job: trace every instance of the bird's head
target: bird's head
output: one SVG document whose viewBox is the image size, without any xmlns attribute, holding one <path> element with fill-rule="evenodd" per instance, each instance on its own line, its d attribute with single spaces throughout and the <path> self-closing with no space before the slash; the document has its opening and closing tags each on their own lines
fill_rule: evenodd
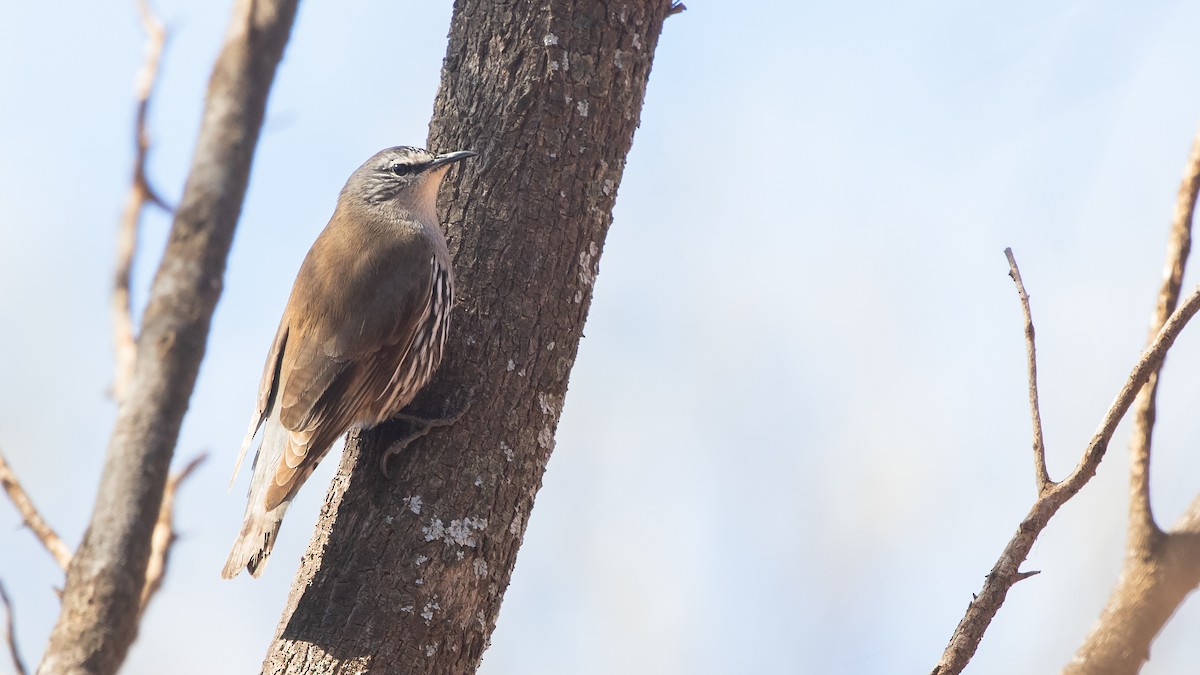
<svg viewBox="0 0 1200 675">
<path fill-rule="evenodd" d="M 452 164 L 477 155 L 472 151 L 460 151 L 437 155 L 427 150 L 408 146 L 399 146 L 382 150 L 370 158 L 352 174 L 343 191 L 343 198 L 350 197 L 372 205 L 380 205 L 391 202 L 396 206 L 412 211 L 432 211 L 441 180 Z"/>
</svg>

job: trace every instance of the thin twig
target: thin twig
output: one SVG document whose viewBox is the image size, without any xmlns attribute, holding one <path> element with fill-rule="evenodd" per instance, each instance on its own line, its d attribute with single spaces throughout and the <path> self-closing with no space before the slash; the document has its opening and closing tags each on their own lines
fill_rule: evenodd
<svg viewBox="0 0 1200 675">
<path fill-rule="evenodd" d="M 974 598 L 956 629 L 941 659 L 932 672 L 938 675 L 958 674 L 963 670 L 976 651 L 985 631 L 1003 603 L 1012 586 L 1027 575 L 1019 570 L 1041 532 L 1062 505 L 1076 494 L 1095 474 L 1117 425 L 1128 411 L 1140 389 L 1161 364 L 1166 354 L 1188 322 L 1200 309 L 1200 285 L 1187 297 L 1171 316 L 1149 346 L 1144 350 L 1089 443 L 1079 463 L 1068 477 L 1040 494 L 986 578 L 982 589 Z"/>
<path fill-rule="evenodd" d="M 19 513 L 25 523 L 54 559 L 60 568 L 65 572 L 70 564 L 72 553 L 50 526 L 40 515 L 1 452 L 0 453 L 0 484 Z"/>
<path fill-rule="evenodd" d="M 119 401 L 123 400 L 131 377 L 136 354 L 136 342 L 130 295 L 131 275 L 138 237 L 138 226 L 143 207 L 148 203 L 171 210 L 150 186 L 146 177 L 146 160 L 150 145 L 146 124 L 150 99 L 157 76 L 158 67 L 166 35 L 163 25 L 152 12 L 146 0 L 139 0 L 137 4 L 142 23 L 147 36 L 145 59 L 136 76 L 135 83 L 137 102 L 135 129 L 135 160 L 132 180 L 119 224 L 117 239 L 117 257 L 111 305 L 114 336 L 115 370 L 112 388 L 114 398 Z"/>
<path fill-rule="evenodd" d="M 27 671 L 20 655 L 16 639 L 14 614 L 11 601 L 2 583 L 0 583 L 0 602 L 4 604 L 6 615 L 6 638 L 15 670 L 18 675 L 26 675 Z"/>
<path fill-rule="evenodd" d="M 687 9 L 683 2 L 674 2 L 670 7 L 667 14 L 668 17 L 677 14 L 681 13 Z"/>
<path fill-rule="evenodd" d="M 1049 476 L 1046 462 L 1044 438 L 1038 392 L 1035 337 L 1034 325 L 1032 321 L 1029 297 L 1024 287 L 1018 266 L 1011 248 L 1006 248 L 1004 252 L 1010 266 L 1010 275 L 1016 286 L 1023 313 L 1027 356 L 1028 390 L 1032 422 L 1035 477 L 1038 493 L 1042 494 L 1053 485 Z"/>
<path fill-rule="evenodd" d="M 151 539 L 151 552 L 147 567 L 145 584 L 141 599 L 141 608 L 143 613 L 153 595 L 161 588 L 166 572 L 171 547 L 177 537 L 173 527 L 173 512 L 174 502 L 178 488 L 207 458 L 207 453 L 202 453 L 190 461 L 184 468 L 169 478 L 164 488 L 164 492 L 159 514 Z"/>
</svg>

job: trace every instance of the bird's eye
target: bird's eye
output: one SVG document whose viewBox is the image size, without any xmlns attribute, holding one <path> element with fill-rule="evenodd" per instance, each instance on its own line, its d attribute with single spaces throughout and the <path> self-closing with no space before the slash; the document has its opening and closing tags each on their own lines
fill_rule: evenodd
<svg viewBox="0 0 1200 675">
<path fill-rule="evenodd" d="M 392 164 L 389 168 L 389 171 L 396 176 L 401 176 L 406 175 L 412 172 L 414 168 L 414 166 L 410 164 L 406 164 L 397 162 Z"/>
</svg>

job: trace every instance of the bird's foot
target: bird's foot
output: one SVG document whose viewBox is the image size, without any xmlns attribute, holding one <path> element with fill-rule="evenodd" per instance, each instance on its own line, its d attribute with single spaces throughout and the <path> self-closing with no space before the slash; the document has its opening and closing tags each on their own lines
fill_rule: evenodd
<svg viewBox="0 0 1200 675">
<path fill-rule="evenodd" d="M 465 402 L 455 410 L 439 417 L 428 417 L 402 411 L 391 418 L 392 421 L 402 421 L 408 423 L 410 431 L 390 445 L 383 454 L 380 461 L 380 468 L 385 477 L 390 478 L 388 467 L 388 460 L 393 456 L 401 452 L 410 444 L 419 438 L 424 436 L 434 429 L 449 426 L 458 421 L 469 408 L 473 399 L 474 389 L 468 392 Z"/>
</svg>

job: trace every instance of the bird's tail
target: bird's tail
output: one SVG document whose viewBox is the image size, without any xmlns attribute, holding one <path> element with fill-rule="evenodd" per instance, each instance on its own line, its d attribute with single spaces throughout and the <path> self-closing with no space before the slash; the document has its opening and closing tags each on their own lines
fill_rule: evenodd
<svg viewBox="0 0 1200 675">
<path fill-rule="evenodd" d="M 228 579 L 235 577 L 244 567 L 256 578 L 261 575 L 272 549 L 283 518 L 291 500 L 286 499 L 273 509 L 266 510 L 266 497 L 284 453 L 289 435 L 279 422 L 277 409 L 264 421 L 262 442 L 255 457 L 244 522 L 240 533 L 230 553 L 222 572 L 222 577 Z"/>
</svg>

